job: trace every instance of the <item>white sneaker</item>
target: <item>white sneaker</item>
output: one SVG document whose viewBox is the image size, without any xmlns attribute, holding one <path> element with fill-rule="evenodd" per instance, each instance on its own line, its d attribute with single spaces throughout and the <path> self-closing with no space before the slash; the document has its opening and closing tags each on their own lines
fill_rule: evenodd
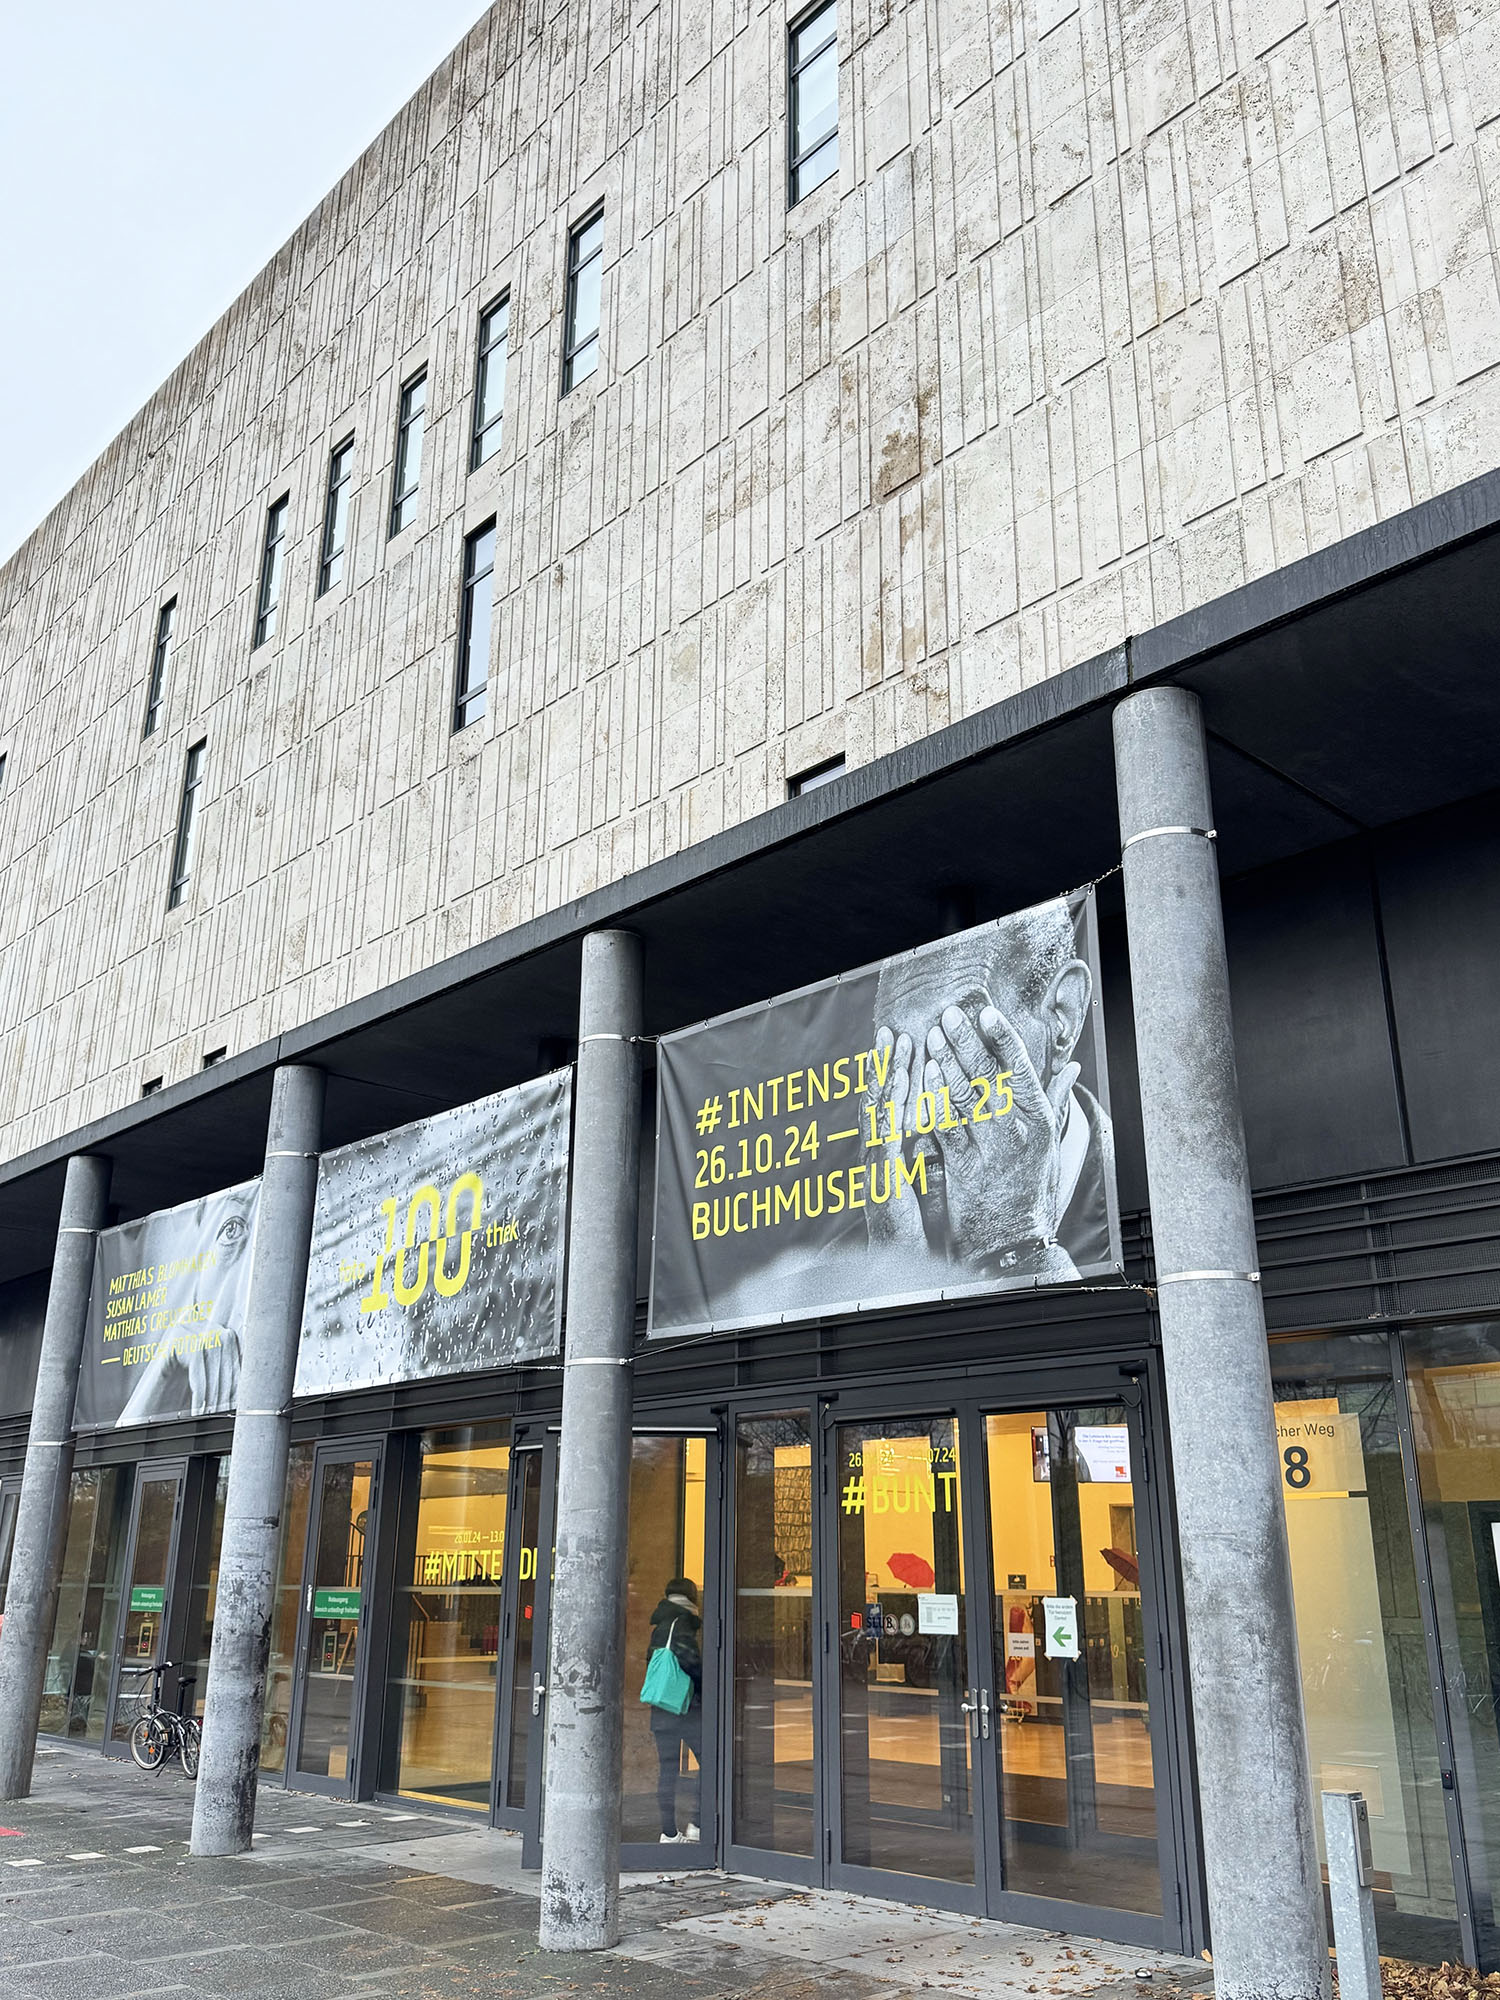
<svg viewBox="0 0 1500 2000">
<path fill-rule="evenodd" d="M 694 1843 L 701 1841 L 701 1830 L 696 1824 L 689 1823 L 681 1837 L 685 1842 Z"/>
<path fill-rule="evenodd" d="M 683 1844 L 690 1836 L 680 1833 L 662 1833 L 659 1838 L 659 1844 Z"/>
</svg>

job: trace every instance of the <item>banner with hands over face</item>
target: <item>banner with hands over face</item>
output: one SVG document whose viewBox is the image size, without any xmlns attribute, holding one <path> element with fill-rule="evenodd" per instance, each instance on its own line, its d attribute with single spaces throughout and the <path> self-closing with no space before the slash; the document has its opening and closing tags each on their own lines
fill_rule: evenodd
<svg viewBox="0 0 1500 2000">
<path fill-rule="evenodd" d="M 864 1307 L 1078 1282 L 1121 1272 L 1117 1195 L 1101 1013 L 1093 890 L 1089 888 L 661 1039 L 655 1248 L 649 1328 L 654 1336 L 726 1330 Z"/>
</svg>

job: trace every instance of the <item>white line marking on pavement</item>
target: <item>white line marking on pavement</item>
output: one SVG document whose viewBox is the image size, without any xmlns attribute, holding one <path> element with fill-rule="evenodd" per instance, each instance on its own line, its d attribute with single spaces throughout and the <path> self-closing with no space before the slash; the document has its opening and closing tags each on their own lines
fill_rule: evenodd
<svg viewBox="0 0 1500 2000">
<path fill-rule="evenodd" d="M 7 1861 L 7 1865 L 17 1868 L 22 1868 L 43 1865 L 41 1859 L 29 1857 L 28 1858 L 12 1859 Z"/>
<path fill-rule="evenodd" d="M 164 1851 L 159 1845 L 146 1844 L 127 1847 L 124 1851 L 129 1854 L 140 1854 Z"/>
<path fill-rule="evenodd" d="M 289 1834 L 301 1834 L 316 1833 L 322 1829 L 314 1825 L 308 1825 L 283 1829 Z"/>
<path fill-rule="evenodd" d="M 105 1858 L 102 1851 L 84 1851 L 66 1854 L 65 1858 L 74 1861 L 81 1861 Z"/>
<path fill-rule="evenodd" d="M 347 1821 L 337 1822 L 336 1825 L 341 1828 L 353 1828 L 362 1827 L 371 1823 L 367 1820 L 363 1819 L 355 1819 Z"/>
<path fill-rule="evenodd" d="M 414 1821 L 421 1816 L 412 1813 L 388 1813 L 380 1816 L 389 1822 Z"/>
</svg>

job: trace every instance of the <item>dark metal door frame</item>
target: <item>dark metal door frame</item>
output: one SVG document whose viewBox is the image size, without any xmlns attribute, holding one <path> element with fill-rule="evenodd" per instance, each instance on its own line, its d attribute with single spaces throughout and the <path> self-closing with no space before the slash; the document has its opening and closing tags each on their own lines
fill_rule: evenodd
<svg viewBox="0 0 1500 2000">
<path fill-rule="evenodd" d="M 1147 1947 L 1196 1951 L 1204 1941 L 1204 1911 L 1183 1629 L 1164 1400 L 1155 1350 L 1135 1354 L 1071 1355 L 975 1369 L 960 1377 L 894 1381 L 856 1391 L 787 1384 L 778 1391 L 735 1400 L 729 1411 L 724 1452 L 726 1494 L 721 1527 L 722 1684 L 732 1679 L 734 1655 L 734 1441 L 738 1419 L 780 1409 L 808 1409 L 814 1429 L 813 1476 L 815 1563 L 813 1590 L 814 1851 L 811 1858 L 736 1846 L 732 1839 L 733 1732 L 725 1728 L 720 1739 L 721 1864 L 740 1871 L 961 1909 L 977 1906 L 1003 1920 L 1087 1931 Z M 1130 1438 L 1145 1616 L 1144 1645 L 1163 1907 L 1161 1917 L 1025 1895 L 1002 1886 L 998 1728 L 975 1746 L 976 1886 L 952 1884 L 834 1861 L 840 1842 L 836 1514 L 833 1486 L 834 1427 L 851 1419 L 953 1414 L 958 1421 L 971 1683 L 994 1693 L 988 1506 L 984 1480 L 983 1416 L 994 1411 L 1123 1406 Z"/>
<path fill-rule="evenodd" d="M 315 1445 L 305 1540 L 285 1772 L 287 1788 L 349 1799 L 361 1796 L 362 1761 L 371 1655 L 378 1636 L 372 1614 L 373 1591 L 365 1585 L 374 1568 L 386 1482 L 384 1476 L 388 1435 L 383 1433 L 364 1438 L 321 1440 Z M 350 1695 L 349 1740 L 345 1778 L 337 1779 L 301 1770 L 298 1763 L 309 1676 L 309 1655 L 316 1585 L 313 1570 L 323 1502 L 322 1475 L 327 1464 L 367 1460 L 372 1462 L 372 1489 L 368 1508 L 354 1679 Z"/>
<path fill-rule="evenodd" d="M 105 1755 L 123 1758 L 129 1757 L 128 1742 L 113 1741 L 122 1672 L 126 1667 L 122 1649 L 135 1564 L 142 1499 L 147 1484 L 171 1480 L 175 1483 L 174 1506 L 165 1571 L 164 1600 L 153 1664 L 168 1655 L 167 1640 L 176 1610 L 174 1599 L 188 1462 L 187 1457 L 137 1463 L 135 1470 L 123 1567 L 118 1633 L 112 1659 L 102 1745 Z M 132 1672 L 132 1696 L 137 1686 L 149 1694 L 149 1675 Z M 163 1688 L 163 1700 L 170 1702 L 176 1691 Z"/>
</svg>

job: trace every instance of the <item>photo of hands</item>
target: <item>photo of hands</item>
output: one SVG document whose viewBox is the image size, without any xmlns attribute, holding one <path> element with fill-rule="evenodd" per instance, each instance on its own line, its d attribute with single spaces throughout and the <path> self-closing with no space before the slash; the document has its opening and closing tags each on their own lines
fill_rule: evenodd
<svg viewBox="0 0 1500 2000">
<path fill-rule="evenodd" d="M 651 1332 L 723 1330 L 848 1307 L 1069 1283 L 1119 1272 L 1118 1209 L 1100 1012 L 1092 891 L 1081 890 L 846 975 L 662 1039 L 659 1050 L 660 1132 Z"/>
</svg>

